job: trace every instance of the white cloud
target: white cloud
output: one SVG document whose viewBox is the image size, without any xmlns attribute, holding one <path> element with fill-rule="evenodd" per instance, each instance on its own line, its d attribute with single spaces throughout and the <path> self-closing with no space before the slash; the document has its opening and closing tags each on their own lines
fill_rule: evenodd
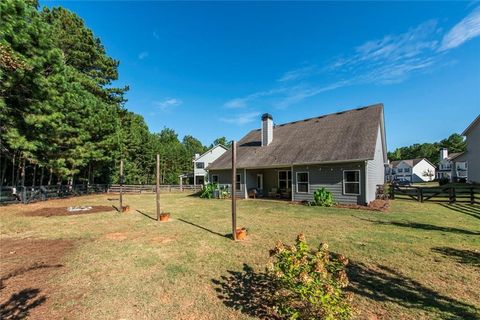
<svg viewBox="0 0 480 320">
<path fill-rule="evenodd" d="M 449 65 L 451 61 L 446 59 L 443 51 L 454 48 L 475 37 L 480 35 L 480 5 L 450 30 L 442 39 L 442 31 L 436 20 L 429 20 L 400 34 L 389 34 L 374 40 L 370 40 L 352 49 L 351 53 L 337 58 L 321 67 L 310 65 L 285 72 L 275 83 L 272 89 L 252 93 L 243 97 L 234 98 L 224 104 L 225 108 L 240 108 L 264 106 L 283 108 L 298 104 L 304 100 L 322 93 L 348 86 L 363 84 L 388 85 L 403 82 L 413 75 L 426 72 L 436 67 L 443 67 Z"/>
<path fill-rule="evenodd" d="M 149 56 L 149 52 L 148 51 L 144 51 L 138 54 L 138 59 L 142 60 L 148 57 Z"/>
<path fill-rule="evenodd" d="M 172 107 L 181 105 L 183 103 L 182 100 L 174 98 L 167 98 L 166 100 L 160 101 L 155 102 L 154 105 L 160 109 L 160 110 L 165 111 L 171 108 Z"/>
<path fill-rule="evenodd" d="M 480 35 L 480 6 L 474 9 L 471 13 L 457 24 L 443 37 L 441 45 L 438 51 L 443 51 L 455 48 L 461 45 L 467 41 L 476 37 Z"/>
<path fill-rule="evenodd" d="M 311 65 L 289 71 L 283 74 L 277 81 L 282 82 L 283 82 L 302 79 L 308 76 L 315 71 L 316 66 L 312 65 Z"/>
<path fill-rule="evenodd" d="M 246 112 L 248 113 L 243 113 L 235 115 L 231 117 L 223 117 L 219 119 L 221 121 L 226 123 L 233 124 L 242 125 L 250 123 L 256 120 L 259 120 L 260 113 L 258 112 Z"/>
<path fill-rule="evenodd" d="M 155 39 L 159 40 L 160 39 L 160 35 L 155 31 L 154 30 L 152 34 Z"/>
</svg>

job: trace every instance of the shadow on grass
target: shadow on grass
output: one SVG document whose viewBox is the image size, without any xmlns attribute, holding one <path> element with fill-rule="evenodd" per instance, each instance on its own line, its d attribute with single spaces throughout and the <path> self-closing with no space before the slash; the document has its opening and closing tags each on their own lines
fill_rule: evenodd
<svg viewBox="0 0 480 320">
<path fill-rule="evenodd" d="M 195 227 L 208 232 L 215 235 L 226 238 L 231 239 L 232 239 L 232 235 L 230 234 L 222 234 L 218 232 L 214 231 L 202 226 L 186 220 L 182 219 L 179 218 L 178 221 L 180 221 Z"/>
<path fill-rule="evenodd" d="M 469 265 L 480 268 L 480 251 L 467 250 L 448 247 L 435 247 L 430 250 L 436 253 L 443 255 L 445 257 L 450 258 L 459 263 Z"/>
<path fill-rule="evenodd" d="M 227 307 L 235 309 L 249 316 L 264 319 L 277 319 L 273 314 L 272 297 L 276 290 L 272 285 L 272 281 L 266 273 L 258 273 L 254 272 L 253 268 L 244 263 L 242 271 L 228 271 L 228 276 L 222 276 L 219 280 L 211 279 L 219 298 Z"/>
<path fill-rule="evenodd" d="M 438 231 L 445 232 L 462 234 L 471 235 L 480 235 L 480 232 L 457 228 L 439 226 L 428 224 L 409 222 L 388 221 L 374 220 L 366 219 L 354 216 L 355 218 L 377 224 L 384 225 L 391 225 L 395 226 L 408 228 L 421 229 L 431 231 Z"/>
<path fill-rule="evenodd" d="M 31 310 L 44 303 L 47 299 L 46 295 L 39 296 L 40 290 L 36 289 L 28 288 L 29 289 L 24 289 L 16 293 L 12 294 L 10 298 L 4 303 L 0 305 L 0 319 L 18 320 L 27 318 L 29 315 Z"/>
<path fill-rule="evenodd" d="M 27 267 L 19 268 L 8 274 L 4 276 L 0 277 L 0 289 L 1 291 L 4 287 L 3 282 L 11 278 L 17 277 L 29 272 L 41 269 L 60 268 L 65 266 L 62 264 L 57 264 L 51 265 L 40 263 L 36 263 L 29 267 Z"/>
<path fill-rule="evenodd" d="M 363 296 L 379 303 L 386 302 L 397 304 L 407 308 L 413 308 L 431 312 L 440 311 L 442 319 L 477 319 L 480 315 L 480 311 L 473 306 L 443 295 L 429 288 L 414 280 L 407 277 L 388 267 L 380 265 L 376 265 L 369 267 L 362 263 L 351 262 L 348 268 L 348 273 L 351 285 L 349 290 L 357 295 Z"/>
<path fill-rule="evenodd" d="M 149 215 L 148 214 L 138 210 L 136 210 L 137 212 L 148 218 L 152 220 L 157 221 L 157 220 L 156 218 Z"/>
<path fill-rule="evenodd" d="M 450 204 L 442 203 L 440 205 L 444 207 L 467 215 L 471 216 L 475 218 L 480 219 L 480 205 L 475 205 L 463 203 L 454 203 Z"/>
</svg>

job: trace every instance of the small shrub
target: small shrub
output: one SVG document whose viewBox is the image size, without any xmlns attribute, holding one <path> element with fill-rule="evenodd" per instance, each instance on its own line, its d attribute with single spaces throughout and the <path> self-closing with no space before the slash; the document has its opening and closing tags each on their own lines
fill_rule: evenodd
<svg viewBox="0 0 480 320">
<path fill-rule="evenodd" d="M 334 203 L 333 194 L 329 191 L 324 188 L 320 188 L 322 189 L 317 189 L 314 193 L 314 204 L 318 206 L 326 207 L 330 207 L 334 205 Z"/>
<path fill-rule="evenodd" d="M 440 186 L 448 184 L 450 182 L 449 178 L 445 177 L 441 178 L 438 181 Z"/>
<path fill-rule="evenodd" d="M 214 194 L 217 189 L 218 191 L 218 184 L 214 183 L 208 183 L 203 186 L 200 196 L 200 198 L 210 199 L 214 198 Z"/>
<path fill-rule="evenodd" d="M 289 319 L 326 319 L 330 320 L 337 319 L 342 320 L 351 318 L 352 314 L 350 303 L 353 294 L 342 291 L 349 283 L 345 268 L 349 261 L 342 255 L 333 257 L 328 250 L 328 244 L 321 244 L 317 250 L 311 250 L 305 239 L 304 235 L 300 234 L 297 238 L 295 245 L 291 246 L 279 242 L 271 252 L 272 261 L 267 270 L 268 274 L 274 279 L 275 285 L 278 289 L 274 296 L 275 311 L 282 317 Z"/>
</svg>

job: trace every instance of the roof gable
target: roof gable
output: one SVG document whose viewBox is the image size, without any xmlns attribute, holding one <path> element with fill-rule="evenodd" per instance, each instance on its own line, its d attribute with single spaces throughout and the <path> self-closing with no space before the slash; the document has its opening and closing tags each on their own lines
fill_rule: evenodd
<svg viewBox="0 0 480 320">
<path fill-rule="evenodd" d="M 360 161 L 373 159 L 379 128 L 383 129 L 383 104 L 379 104 L 370 106 L 278 125 L 273 128 L 273 141 L 267 146 L 261 146 L 261 129 L 256 129 L 251 131 L 238 142 L 237 159 L 237 168 L 269 167 L 274 166 L 287 166 L 295 164 L 308 164 L 332 162 Z M 227 152 L 209 166 L 208 169 L 231 169 L 231 153 Z"/>
</svg>

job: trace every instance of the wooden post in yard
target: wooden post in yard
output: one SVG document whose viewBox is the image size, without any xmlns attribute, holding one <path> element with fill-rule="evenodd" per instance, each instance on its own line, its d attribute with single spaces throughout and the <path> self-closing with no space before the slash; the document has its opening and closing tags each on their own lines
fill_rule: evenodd
<svg viewBox="0 0 480 320">
<path fill-rule="evenodd" d="M 160 156 L 161 155 L 157 154 L 156 160 L 156 205 L 157 221 L 161 220 L 160 219 L 160 175 Z"/>
<path fill-rule="evenodd" d="M 122 212 L 123 210 L 123 184 L 124 180 L 123 173 L 123 160 L 120 160 L 120 187 L 119 204 L 119 212 Z"/>
<path fill-rule="evenodd" d="M 236 152 L 237 142 L 234 140 L 232 143 L 232 186 L 231 190 L 232 208 L 232 234 L 233 240 L 236 240 Z"/>
</svg>

